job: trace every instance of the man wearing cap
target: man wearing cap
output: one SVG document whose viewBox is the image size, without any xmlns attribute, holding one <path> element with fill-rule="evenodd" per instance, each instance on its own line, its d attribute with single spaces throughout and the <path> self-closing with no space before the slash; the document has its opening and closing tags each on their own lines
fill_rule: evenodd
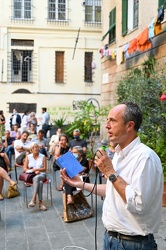
<svg viewBox="0 0 166 250">
<path fill-rule="evenodd" d="M 71 151 L 73 147 L 77 146 L 81 146 L 83 149 L 84 153 L 86 153 L 87 149 L 87 142 L 84 140 L 80 138 L 80 131 L 79 129 L 75 129 L 73 132 L 73 136 L 74 140 L 73 138 L 69 143 L 69 147 Z"/>
</svg>

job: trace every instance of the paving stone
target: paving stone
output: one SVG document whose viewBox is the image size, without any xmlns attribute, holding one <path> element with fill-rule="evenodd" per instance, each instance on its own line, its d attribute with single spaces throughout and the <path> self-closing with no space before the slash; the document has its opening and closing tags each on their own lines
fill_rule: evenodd
<svg viewBox="0 0 166 250">
<path fill-rule="evenodd" d="M 24 202 L 24 195 L 22 182 L 18 181 L 18 185 L 20 192 L 20 196 L 12 199 L 5 199 L 0 202 L 1 219 L 0 222 L 0 250 L 46 250 L 44 249 L 53 250 L 62 250 L 67 246 L 77 246 L 82 247 L 88 250 L 92 250 L 95 249 L 95 226 L 96 220 L 95 216 L 97 216 L 97 230 L 96 234 L 97 242 L 97 248 L 98 250 L 102 249 L 103 234 L 105 230 L 101 218 L 103 201 L 99 196 L 96 202 L 95 196 L 93 196 L 94 216 L 85 220 L 69 223 L 65 223 L 61 217 L 63 212 L 62 196 L 62 192 L 57 191 L 53 182 L 53 175 L 52 170 L 48 172 L 48 176 L 52 181 L 53 206 L 51 206 L 50 199 L 47 201 L 46 190 L 46 185 L 44 185 L 43 203 L 47 206 L 48 210 L 44 212 L 39 210 L 37 205 L 33 208 L 27 208 Z M 162 222 L 160 228 L 159 233 L 155 235 L 158 245 L 158 250 L 166 250 L 166 208 L 162 208 Z M 33 192 L 33 188 L 27 188 L 28 202 L 31 200 Z M 4 190 L 5 194 L 7 191 L 8 183 L 5 181 Z M 95 173 L 91 172 L 91 180 L 94 180 Z M 57 178 L 59 184 L 60 182 L 59 173 L 57 173 Z M 87 197 L 89 204 L 91 204 L 91 197 Z M 13 180 L 15 177 L 14 172 L 13 170 L 12 176 Z M 18 168 L 18 176 L 22 170 Z M 97 201 L 97 209 L 94 207 Z M 85 194 L 89 194 L 86 191 Z"/>
</svg>

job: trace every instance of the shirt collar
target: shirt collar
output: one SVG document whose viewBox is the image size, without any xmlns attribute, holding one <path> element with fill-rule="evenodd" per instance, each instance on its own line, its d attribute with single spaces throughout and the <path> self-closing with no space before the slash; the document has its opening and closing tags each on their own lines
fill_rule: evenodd
<svg viewBox="0 0 166 250">
<path fill-rule="evenodd" d="M 128 145 L 123 149 L 121 151 L 119 145 L 117 145 L 117 148 L 116 146 L 115 151 L 119 156 L 126 157 L 131 150 L 132 149 L 136 146 L 136 145 L 141 143 L 140 138 L 139 136 L 137 137 Z"/>
</svg>

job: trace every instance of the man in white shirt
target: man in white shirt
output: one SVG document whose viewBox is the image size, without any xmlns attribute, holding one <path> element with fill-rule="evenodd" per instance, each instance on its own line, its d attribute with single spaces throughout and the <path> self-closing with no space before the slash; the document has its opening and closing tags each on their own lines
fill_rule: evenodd
<svg viewBox="0 0 166 250">
<path fill-rule="evenodd" d="M 42 130 L 44 130 L 44 137 L 47 138 L 47 133 L 49 129 L 49 126 L 50 116 L 47 112 L 47 108 L 42 108 Z"/>
<path fill-rule="evenodd" d="M 103 223 L 106 229 L 104 236 L 104 241 L 103 250 L 111 250 L 116 249 L 121 250 L 125 249 L 130 250 L 146 249 L 147 250 L 157 250 L 157 246 L 153 234 L 158 232 L 161 220 L 162 197 L 163 189 L 163 173 L 160 160 L 156 153 L 150 148 L 140 142 L 140 139 L 137 134 L 142 122 L 142 112 L 136 104 L 130 102 L 126 102 L 116 106 L 110 110 L 107 120 L 106 127 L 111 141 L 119 145 L 115 148 L 115 154 L 113 160 L 109 159 L 105 151 L 100 148 L 96 153 L 95 159 L 95 163 L 100 170 L 107 178 L 107 184 L 98 184 L 92 193 L 96 193 L 101 196 L 105 196 L 103 207 L 103 213 L 102 217 Z M 78 176 L 74 177 L 72 180 L 66 175 L 65 170 L 61 170 L 61 178 L 70 185 L 92 192 L 93 184 L 83 183 Z"/>
<path fill-rule="evenodd" d="M 19 140 L 15 140 L 14 142 L 15 158 L 17 164 L 22 165 L 23 165 L 23 163 L 25 159 L 26 155 L 30 153 L 30 146 L 31 142 L 27 140 L 27 139 L 29 135 L 28 131 L 23 131 L 21 135 L 21 139 Z"/>
</svg>

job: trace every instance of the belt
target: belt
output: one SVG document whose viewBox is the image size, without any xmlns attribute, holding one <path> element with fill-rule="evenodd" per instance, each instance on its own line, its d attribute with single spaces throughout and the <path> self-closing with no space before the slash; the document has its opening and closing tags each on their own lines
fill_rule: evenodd
<svg viewBox="0 0 166 250">
<path fill-rule="evenodd" d="M 125 235 L 117 232 L 111 231 L 107 231 L 106 229 L 107 234 L 110 236 L 121 239 L 125 240 L 132 241 L 140 242 L 144 240 L 148 240 L 149 238 L 153 236 L 153 234 L 149 234 L 145 236 L 140 235 L 136 235 L 130 236 L 132 235 Z"/>
</svg>

